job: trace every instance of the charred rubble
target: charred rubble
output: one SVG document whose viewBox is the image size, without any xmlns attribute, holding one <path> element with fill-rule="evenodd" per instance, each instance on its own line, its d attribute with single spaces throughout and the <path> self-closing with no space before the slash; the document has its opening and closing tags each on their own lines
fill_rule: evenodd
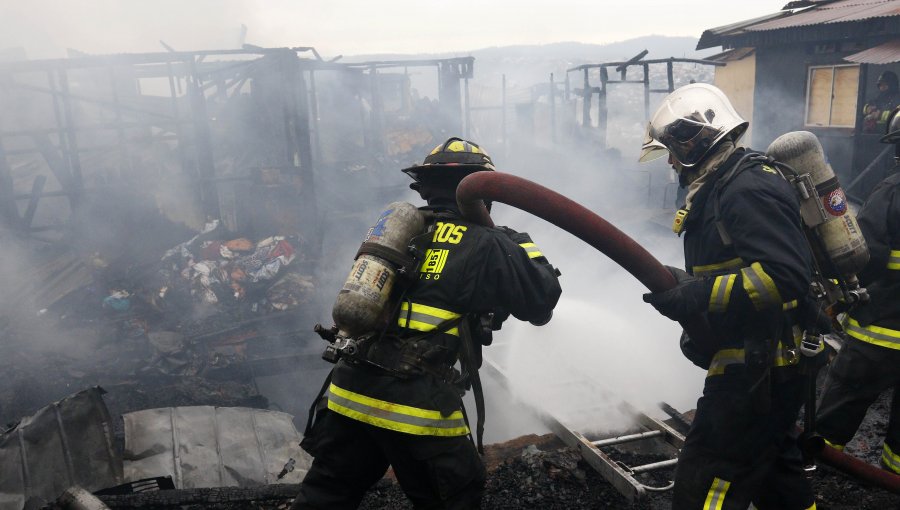
<svg viewBox="0 0 900 510">
<path fill-rule="evenodd" d="M 281 509 L 289 507 L 305 464 L 296 427 L 304 417 L 280 413 L 259 388 L 258 377 L 321 370 L 321 343 L 311 332 L 334 297 L 317 291 L 337 287 L 329 278 L 346 270 L 345 235 L 357 246 L 373 208 L 395 199 L 399 188 L 384 185 L 383 172 L 399 169 L 460 128 L 469 115 L 468 80 L 473 74 L 473 58 L 343 64 L 324 60 L 310 47 L 92 57 L 0 65 L 0 128 L 0 253 L 3 257 L 0 329 L 0 429 L 0 497 L 10 496 L 4 483 L 43 486 L 44 492 L 9 497 L 10 508 L 54 508 L 66 506 L 57 496 L 71 485 L 81 485 L 110 508 Z M 668 493 L 653 494 L 633 506 L 575 451 L 551 436 L 529 436 L 488 448 L 485 508 L 668 508 Z M 893 508 L 897 497 L 866 487 L 822 467 L 814 476 L 822 508 Z M 200 447 L 212 442 L 254 446 L 261 433 L 285 449 L 250 476 L 251 467 Z M 875 462 L 889 399 L 880 401 L 856 442 L 847 449 Z M 412 508 L 390 474 L 367 495 L 362 508 Z M 411 91 L 409 66 L 436 69 L 440 93 L 434 100 L 418 96 Z M 562 92 L 553 83 L 523 111 L 534 126 L 542 126 Z M 610 449 L 615 458 L 629 466 L 662 460 L 655 452 Z M 579 68 L 585 82 L 582 115 L 590 120 L 594 93 L 587 72 L 627 62 Z M 171 469 L 158 466 L 177 464 L 179 446 L 206 458 Z M 248 426 L 226 432 L 218 420 L 228 412 Z M 647 483 L 665 487 L 672 472 L 650 474 Z M 75 469 L 86 450 L 97 471 Z M 311 387 L 289 389 L 313 395 L 322 378 L 308 377 Z M 606 102 L 597 96 L 596 117 L 603 116 L 604 150 Z M 666 70 L 670 88 L 674 82 L 671 62 Z"/>
</svg>

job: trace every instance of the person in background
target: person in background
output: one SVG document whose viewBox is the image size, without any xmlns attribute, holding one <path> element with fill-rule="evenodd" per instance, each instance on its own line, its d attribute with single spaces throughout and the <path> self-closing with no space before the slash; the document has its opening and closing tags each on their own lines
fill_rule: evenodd
<svg viewBox="0 0 900 510">
<path fill-rule="evenodd" d="M 650 121 L 640 160 L 645 162 L 667 154 L 682 186 L 687 188 L 686 205 L 676 213 L 673 230 L 684 237 L 685 270 L 669 267 L 678 284 L 667 291 L 645 294 L 643 299 L 671 320 L 682 321 L 701 313 L 707 318 L 715 346 L 710 350 L 683 334 L 682 350 L 691 361 L 707 370 L 704 390 L 678 460 L 674 481 L 673 508 L 677 510 L 746 510 L 752 502 L 759 509 L 800 510 L 815 509 L 815 501 L 793 433 L 803 399 L 806 378 L 799 372 L 800 316 L 812 276 L 812 257 L 802 229 L 799 200 L 786 180 L 760 154 L 736 145 L 750 124 L 742 119 L 719 88 L 701 83 L 683 86 L 667 96 Z"/>
<path fill-rule="evenodd" d="M 897 75 L 891 71 L 885 71 L 879 77 L 877 81 L 878 94 L 864 105 L 863 110 L 863 131 L 867 133 L 875 133 L 882 132 L 885 128 L 892 109 L 900 103 L 900 88 Z"/>
<path fill-rule="evenodd" d="M 877 185 L 859 212 L 858 221 L 870 252 L 869 262 L 858 277 L 870 296 L 869 302 L 861 304 L 847 315 L 843 326 L 848 338 L 832 364 L 827 377 L 817 415 L 817 432 L 832 446 L 840 450 L 853 438 L 869 408 L 883 392 L 893 389 L 890 419 L 879 462 L 886 469 L 900 475 L 900 172 L 896 171 L 900 166 L 900 106 L 891 112 L 882 143 L 895 144 L 895 160 L 894 173 Z"/>
</svg>

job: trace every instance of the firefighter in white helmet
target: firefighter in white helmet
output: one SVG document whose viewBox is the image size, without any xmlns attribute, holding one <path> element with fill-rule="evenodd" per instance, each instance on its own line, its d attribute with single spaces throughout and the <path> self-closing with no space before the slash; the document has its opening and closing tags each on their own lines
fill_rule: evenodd
<svg viewBox="0 0 900 510">
<path fill-rule="evenodd" d="M 677 212 L 672 228 L 684 238 L 686 271 L 670 267 L 679 284 L 668 291 L 644 294 L 644 300 L 670 319 L 681 320 L 701 313 L 706 317 L 717 346 L 713 352 L 703 352 L 688 337 L 682 336 L 682 350 L 690 360 L 708 371 L 704 390 L 678 462 L 673 499 L 674 509 L 745 509 L 752 503 L 761 509 L 804 510 L 815 507 L 814 496 L 805 477 L 798 448 L 792 435 L 804 395 L 804 378 L 798 374 L 799 320 L 811 277 L 811 256 L 802 228 L 798 200 L 787 182 L 757 153 L 736 145 L 748 126 L 719 89 L 708 84 L 692 84 L 677 89 L 666 97 L 650 121 L 640 161 L 666 155 L 687 191 L 686 206 Z"/>
</svg>

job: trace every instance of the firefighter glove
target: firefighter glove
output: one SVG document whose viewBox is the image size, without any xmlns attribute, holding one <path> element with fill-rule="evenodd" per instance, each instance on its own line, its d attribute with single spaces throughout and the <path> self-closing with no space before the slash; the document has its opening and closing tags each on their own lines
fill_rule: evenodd
<svg viewBox="0 0 900 510">
<path fill-rule="evenodd" d="M 668 290 L 652 293 L 643 294 L 643 300 L 651 305 L 663 315 L 675 321 L 681 321 L 702 312 L 706 311 L 708 307 L 712 284 L 712 280 L 695 278 L 679 268 L 666 266 L 676 279 L 676 285 Z"/>
</svg>

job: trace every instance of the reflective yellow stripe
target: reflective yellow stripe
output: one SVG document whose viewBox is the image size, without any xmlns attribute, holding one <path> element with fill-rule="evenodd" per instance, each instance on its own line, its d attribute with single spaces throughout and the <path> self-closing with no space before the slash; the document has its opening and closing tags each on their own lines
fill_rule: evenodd
<svg viewBox="0 0 900 510">
<path fill-rule="evenodd" d="M 723 374 L 727 366 L 735 364 L 743 364 L 745 356 L 743 349 L 723 349 L 716 352 L 711 362 L 707 373 L 707 377 Z"/>
<path fill-rule="evenodd" d="M 715 376 L 724 374 L 727 366 L 738 364 L 743 364 L 745 361 L 745 350 L 740 348 L 724 349 L 720 350 L 714 355 L 707 373 L 707 377 Z M 776 367 L 782 367 L 796 365 L 799 361 L 799 343 L 803 337 L 799 327 L 793 327 L 794 347 L 785 346 L 782 342 L 778 342 L 774 365 Z"/>
<path fill-rule="evenodd" d="M 730 482 L 714 477 L 702 510 L 721 510 L 728 490 L 730 486 Z"/>
<path fill-rule="evenodd" d="M 817 509 L 815 501 L 812 505 L 805 510 L 815 510 Z"/>
<path fill-rule="evenodd" d="M 398 326 L 419 331 L 426 332 L 433 331 L 443 322 L 461 317 L 461 315 L 457 313 L 430 306 L 414 303 L 413 302 L 411 310 L 408 302 L 401 303 L 401 311 L 398 317 Z M 458 327 L 454 327 L 445 332 L 448 334 L 455 336 L 459 335 Z"/>
<path fill-rule="evenodd" d="M 888 261 L 887 265 L 887 269 L 894 270 L 900 270 L 900 250 L 891 250 Z"/>
<path fill-rule="evenodd" d="M 861 341 L 881 346 L 887 348 L 900 350 L 900 331 L 882 327 L 871 325 L 864 327 L 859 324 L 856 320 L 848 316 L 843 325 L 846 332 L 852 337 Z"/>
<path fill-rule="evenodd" d="M 534 258 L 539 257 L 543 255 L 539 248 L 538 249 L 534 243 L 523 243 L 519 244 L 528 254 L 529 258 Z"/>
<path fill-rule="evenodd" d="M 881 459 L 885 466 L 890 470 L 900 475 L 900 456 L 899 456 L 893 452 L 886 442 L 883 447 L 883 454 Z"/>
<path fill-rule="evenodd" d="M 843 451 L 845 447 L 844 445 L 837 444 L 833 443 L 827 439 L 823 438 L 826 444 L 826 445 L 839 451 Z"/>
<path fill-rule="evenodd" d="M 785 311 L 791 310 L 797 308 L 799 304 L 799 301 L 795 299 L 782 305 L 782 310 Z"/>
<path fill-rule="evenodd" d="M 462 411 L 458 409 L 445 418 L 439 411 L 422 409 L 388 402 L 370 397 L 341 388 L 332 383 L 329 388 L 328 399 L 328 409 L 344 416 L 379 427 L 415 435 L 444 436 L 461 436 L 469 433 Z"/>
<path fill-rule="evenodd" d="M 716 313 L 721 313 L 725 312 L 730 301 L 730 297 L 737 275 L 735 274 L 728 274 L 730 275 L 717 276 L 714 282 L 712 291 L 710 295 L 709 306 L 709 312 Z"/>
<path fill-rule="evenodd" d="M 743 260 L 739 258 L 735 258 L 723 262 L 697 266 L 694 266 L 692 271 L 693 275 L 697 277 L 710 276 L 714 273 L 726 271 L 729 271 L 743 267 L 745 264 Z"/>
<path fill-rule="evenodd" d="M 781 305 L 783 301 L 777 288 L 773 280 L 764 270 L 759 262 L 754 262 L 748 267 L 741 269 L 743 277 L 743 288 L 747 293 L 757 310 L 760 310 L 773 305 Z"/>
</svg>

